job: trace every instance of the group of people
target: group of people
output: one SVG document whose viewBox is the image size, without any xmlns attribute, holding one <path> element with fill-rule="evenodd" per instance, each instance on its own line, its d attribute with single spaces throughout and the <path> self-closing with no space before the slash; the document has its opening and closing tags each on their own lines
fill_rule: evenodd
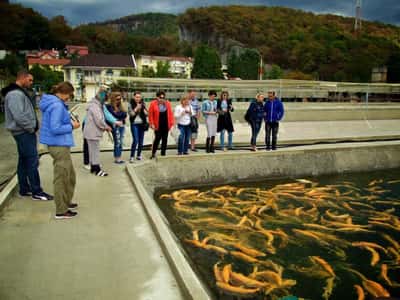
<svg viewBox="0 0 400 300">
<path fill-rule="evenodd" d="M 114 163 L 119 164 L 125 163 L 122 158 L 125 127 L 128 117 L 132 136 L 129 162 L 143 160 L 142 152 L 145 133 L 150 127 L 154 132 L 151 154 L 151 159 L 155 158 L 161 141 L 161 157 L 166 155 L 169 132 L 175 126 L 178 133 L 177 148 L 177 155 L 188 155 L 190 151 L 197 152 L 196 143 L 198 135 L 200 117 L 203 116 L 207 132 L 205 147 L 207 153 L 215 153 L 215 136 L 220 133 L 220 145 L 222 151 L 233 149 L 233 135 L 234 129 L 231 113 L 235 110 L 227 91 L 222 91 L 219 98 L 216 91 L 209 91 L 208 98 L 201 105 L 197 98 L 195 91 L 191 90 L 180 99 L 180 103 L 173 109 L 164 91 L 159 91 L 147 108 L 140 92 L 135 92 L 129 102 L 124 102 L 122 93 L 117 91 L 110 92 L 108 86 L 100 86 L 95 96 L 88 104 L 86 116 L 81 124 L 78 117 L 69 111 L 67 103 L 73 96 L 74 88 L 69 82 L 62 82 L 53 87 L 51 92 L 42 96 L 39 107 L 42 113 L 39 139 L 41 143 L 48 146 L 49 155 L 53 158 L 54 174 L 54 197 L 44 192 L 41 186 L 38 168 L 37 135 L 39 124 L 33 101 L 26 90 L 33 85 L 33 77 L 28 71 L 20 71 L 17 76 L 16 82 L 3 89 L 2 93 L 5 98 L 5 126 L 12 134 L 16 142 L 18 151 L 18 166 L 17 171 L 19 186 L 19 194 L 24 197 L 29 196 L 36 200 L 55 200 L 56 208 L 55 219 L 64 219 L 76 216 L 78 204 L 72 202 L 76 179 L 71 157 L 70 150 L 74 145 L 73 130 L 82 127 L 84 140 L 83 147 L 84 167 L 94 174 L 103 177 L 109 175 L 101 168 L 100 157 L 100 142 L 104 132 L 108 132 L 112 137 L 114 144 Z M 251 151 L 257 151 L 256 142 L 261 126 L 264 120 L 266 132 L 265 142 L 267 150 L 276 150 L 279 122 L 284 114 L 283 104 L 272 91 L 268 93 L 268 100 L 264 102 L 264 94 L 258 94 L 247 110 L 245 118 L 251 127 Z M 229 139 L 225 148 L 225 134 Z"/>
</svg>

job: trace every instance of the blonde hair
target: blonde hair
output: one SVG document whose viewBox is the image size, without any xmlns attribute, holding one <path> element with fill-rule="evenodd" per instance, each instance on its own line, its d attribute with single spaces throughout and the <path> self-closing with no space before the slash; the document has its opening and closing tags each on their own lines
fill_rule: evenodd
<svg viewBox="0 0 400 300">
<path fill-rule="evenodd" d="M 114 110 L 117 105 L 116 103 L 117 99 L 117 98 L 121 98 L 121 102 L 118 104 L 119 109 L 124 112 L 127 112 L 126 105 L 124 105 L 121 92 L 112 92 L 110 96 L 110 103 Z"/>
<path fill-rule="evenodd" d="M 263 96 L 265 99 L 265 94 L 260 92 L 258 93 L 257 93 L 255 97 L 256 97 L 257 100 L 260 96 Z"/>
<path fill-rule="evenodd" d="M 182 105 L 184 104 L 182 103 L 186 100 L 190 100 L 190 98 L 186 95 L 182 97 L 181 96 L 180 103 Z"/>
<path fill-rule="evenodd" d="M 222 99 L 224 94 L 225 96 L 226 94 L 227 98 L 229 98 L 229 94 L 228 91 L 222 91 L 220 95 L 220 99 Z"/>
</svg>

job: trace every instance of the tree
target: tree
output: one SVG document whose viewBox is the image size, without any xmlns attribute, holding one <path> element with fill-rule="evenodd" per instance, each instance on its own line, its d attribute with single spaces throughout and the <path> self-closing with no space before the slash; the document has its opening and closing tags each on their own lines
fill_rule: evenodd
<svg viewBox="0 0 400 300">
<path fill-rule="evenodd" d="M 39 85 L 40 86 L 42 91 L 49 92 L 53 86 L 64 80 L 64 77 L 63 72 L 56 71 L 52 71 L 48 66 L 42 67 L 38 65 L 34 65 L 30 70 L 30 72 L 33 76 L 35 85 Z"/>
<path fill-rule="evenodd" d="M 221 68 L 221 63 L 220 58 L 216 50 L 205 45 L 201 45 L 195 50 L 194 64 L 192 72 L 192 78 L 215 79 L 223 79 L 223 74 Z"/>
<path fill-rule="evenodd" d="M 230 53 L 228 60 L 228 72 L 231 77 L 238 77 L 242 79 L 249 80 L 254 80 L 258 79 L 259 71 L 260 60 L 260 56 L 258 51 L 253 49 L 245 49 L 238 55 L 237 51 L 233 49 Z"/>
<path fill-rule="evenodd" d="M 120 76 L 124 76 L 129 77 L 137 76 L 137 72 L 136 69 L 130 68 L 125 69 L 121 70 Z"/>
<path fill-rule="evenodd" d="M 143 77 L 152 78 L 156 77 L 156 73 L 152 67 L 148 68 L 146 68 L 142 70 L 142 72 L 141 76 Z"/>
<path fill-rule="evenodd" d="M 268 71 L 267 71 L 265 75 L 267 79 L 281 79 L 283 76 L 283 71 L 278 65 L 274 64 L 270 67 L 272 68 Z"/>
<path fill-rule="evenodd" d="M 168 78 L 172 77 L 172 74 L 170 72 L 170 64 L 168 61 L 164 62 L 160 61 L 157 61 L 157 68 L 156 77 L 161 78 Z"/>
<path fill-rule="evenodd" d="M 3 58 L 5 59 L 0 60 L 0 75 L 1 75 L 6 78 L 12 79 L 14 80 L 16 75 L 18 71 L 24 67 L 24 59 L 14 54 L 8 54 Z"/>
</svg>

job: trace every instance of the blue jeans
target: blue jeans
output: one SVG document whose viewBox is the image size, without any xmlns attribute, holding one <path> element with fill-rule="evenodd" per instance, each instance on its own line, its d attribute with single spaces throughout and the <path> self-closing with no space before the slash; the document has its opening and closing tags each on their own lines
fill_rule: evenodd
<svg viewBox="0 0 400 300">
<path fill-rule="evenodd" d="M 257 137 L 261 128 L 262 120 L 257 121 L 253 121 L 253 119 L 250 124 L 251 126 L 252 134 L 251 138 L 251 142 L 250 142 L 252 146 L 256 146 Z"/>
<path fill-rule="evenodd" d="M 191 137 L 191 130 L 190 125 L 182 125 L 178 124 L 178 128 L 180 131 L 180 133 L 178 143 L 178 154 L 188 153 L 190 137 Z"/>
<path fill-rule="evenodd" d="M 137 149 L 137 157 L 140 157 L 142 151 L 144 138 L 144 134 L 145 132 L 142 124 L 131 124 L 131 132 L 133 140 L 132 142 L 131 149 L 130 157 L 133 158 L 135 155 L 136 147 Z"/>
<path fill-rule="evenodd" d="M 40 181 L 39 170 L 38 172 L 39 161 L 37 149 L 37 138 L 35 133 L 24 133 L 13 137 L 17 143 L 18 157 L 18 161 L 17 174 L 19 185 L 19 191 L 21 195 L 28 192 L 32 192 L 32 194 L 37 194 L 42 192 Z"/>
<path fill-rule="evenodd" d="M 226 130 L 225 129 L 220 132 L 220 144 L 221 148 L 224 148 L 225 136 L 225 132 Z M 233 132 L 228 132 L 228 148 L 232 148 L 233 136 Z"/>
<path fill-rule="evenodd" d="M 114 157 L 121 157 L 123 148 L 123 141 L 125 128 L 124 126 L 120 127 L 117 126 L 113 128 L 112 133 L 114 141 Z"/>
</svg>

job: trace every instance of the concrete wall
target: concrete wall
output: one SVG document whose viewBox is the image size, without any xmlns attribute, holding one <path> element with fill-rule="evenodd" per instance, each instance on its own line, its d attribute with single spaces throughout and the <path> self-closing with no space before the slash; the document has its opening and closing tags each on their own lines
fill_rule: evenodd
<svg viewBox="0 0 400 300">
<path fill-rule="evenodd" d="M 165 157 L 158 158 L 156 163 L 151 162 L 135 167 L 135 171 L 151 191 L 157 188 L 168 188 L 203 185 L 243 181 L 250 181 L 270 177 L 294 177 L 312 175 L 334 174 L 346 172 L 356 172 L 395 168 L 400 167 L 400 141 L 386 142 L 322 145 L 269 152 L 261 151 L 254 153 L 237 153 L 233 152 L 199 156 L 193 157 L 189 156 Z"/>
</svg>

